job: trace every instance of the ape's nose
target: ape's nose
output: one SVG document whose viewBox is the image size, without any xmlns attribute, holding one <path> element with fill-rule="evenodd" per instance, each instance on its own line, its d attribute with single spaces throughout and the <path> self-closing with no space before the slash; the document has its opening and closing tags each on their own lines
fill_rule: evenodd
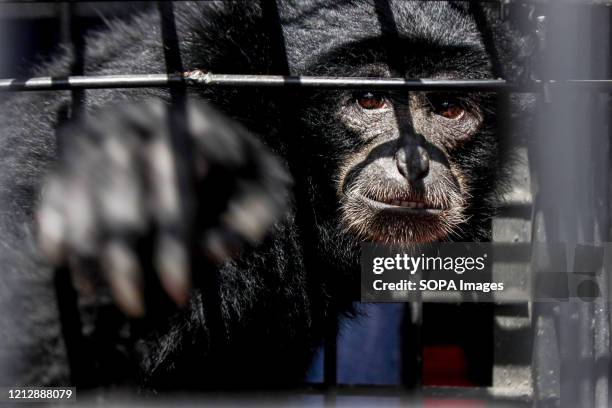
<svg viewBox="0 0 612 408">
<path fill-rule="evenodd" d="M 397 152 L 395 158 L 398 169 L 400 172 L 408 181 L 413 182 L 423 179 L 429 174 L 429 163 L 430 159 L 429 154 L 423 146 L 419 145 L 406 145 L 400 147 Z"/>
</svg>

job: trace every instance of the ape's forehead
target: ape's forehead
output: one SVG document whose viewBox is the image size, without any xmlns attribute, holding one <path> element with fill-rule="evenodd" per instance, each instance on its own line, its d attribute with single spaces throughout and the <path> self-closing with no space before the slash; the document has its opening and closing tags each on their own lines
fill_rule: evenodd
<svg viewBox="0 0 612 408">
<path fill-rule="evenodd" d="M 353 1 L 349 0 L 286 0 L 279 5 L 289 63 L 293 72 L 300 72 L 330 50 L 371 38 L 381 37 L 385 33 L 394 32 L 403 40 L 423 41 L 440 46 L 466 47 L 484 50 L 482 38 L 473 19 L 469 14 L 451 6 L 450 2 L 438 1 L 374 0 Z"/>
</svg>

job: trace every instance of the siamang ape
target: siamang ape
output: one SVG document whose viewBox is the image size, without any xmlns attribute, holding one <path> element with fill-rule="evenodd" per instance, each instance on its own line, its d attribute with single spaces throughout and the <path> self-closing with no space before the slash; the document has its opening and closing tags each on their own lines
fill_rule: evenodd
<svg viewBox="0 0 612 408">
<path fill-rule="evenodd" d="M 3 122 L 0 141 L 1 252 L 0 302 L 4 315 L 0 320 L 0 365 L 7 368 L 2 381 L 8 384 L 64 384 L 69 381 L 64 342 L 60 327 L 51 265 L 68 265 L 78 295 L 83 327 L 80 363 L 95 385 L 135 381 L 149 387 L 279 386 L 299 383 L 321 340 L 327 320 L 351 314 L 351 302 L 358 298 L 359 252 L 361 242 L 405 243 L 449 240 L 486 241 L 500 174 L 497 97 L 491 93 L 297 89 L 192 87 L 168 89 L 89 90 L 80 95 L 82 110 L 75 109 L 69 92 L 18 93 L 4 102 L 0 110 Z M 177 2 L 174 9 L 182 69 L 218 73 L 280 74 L 367 77 L 445 78 L 477 79 L 519 76 L 516 49 L 524 46 L 505 24 L 493 22 L 493 13 L 465 2 L 359 1 L 298 0 L 277 2 Z M 159 11 L 153 10 L 87 35 L 83 71 L 86 75 L 165 73 L 169 54 L 162 45 Z M 67 50 L 38 68 L 36 75 L 67 76 L 76 58 Z"/>
</svg>

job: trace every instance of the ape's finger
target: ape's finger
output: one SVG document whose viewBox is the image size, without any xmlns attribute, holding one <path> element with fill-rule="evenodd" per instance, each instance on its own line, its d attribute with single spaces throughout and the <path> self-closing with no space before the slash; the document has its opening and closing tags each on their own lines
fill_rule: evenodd
<svg viewBox="0 0 612 408">
<path fill-rule="evenodd" d="M 97 226 L 98 226 L 95 206 L 94 197 L 88 187 L 87 183 L 83 178 L 75 177 L 70 183 L 66 190 L 65 202 L 66 237 L 69 251 L 80 257 L 88 257 L 97 256 L 99 248 L 98 245 L 99 236 Z"/>
<path fill-rule="evenodd" d="M 155 136 L 147 146 L 147 153 L 144 155 L 146 163 L 149 186 L 149 204 L 152 212 L 156 220 L 162 225 L 176 225 L 182 223 L 181 204 L 179 193 L 175 159 L 170 145 L 166 139 L 160 136 Z"/>
<path fill-rule="evenodd" d="M 252 160 L 249 166 L 252 170 L 248 178 L 241 179 L 238 183 L 237 193 L 230 202 L 226 211 L 222 217 L 223 225 L 240 235 L 251 244 L 260 241 L 271 226 L 285 210 L 287 199 L 287 191 L 291 181 L 285 169 L 268 153 L 258 143 L 248 142 Z"/>
<path fill-rule="evenodd" d="M 145 312 L 143 296 L 143 288 L 142 273 L 137 256 L 131 248 L 124 242 L 118 240 L 114 240 L 106 244 L 102 254 L 101 264 L 104 271 L 113 296 L 117 305 L 123 312 L 132 317 L 139 317 L 143 316 Z"/>
<path fill-rule="evenodd" d="M 141 137 L 133 126 L 120 121 L 109 127 L 106 138 L 101 142 L 102 162 L 90 177 L 93 191 L 95 191 L 99 217 L 99 222 L 103 227 L 101 234 L 106 243 L 102 252 L 101 264 L 114 299 L 118 307 L 128 315 L 134 317 L 141 317 L 145 314 L 143 273 L 136 247 L 137 242 L 149 232 L 149 223 L 150 215 L 146 202 L 145 189 L 143 176 L 144 166 L 140 153 L 144 145 Z"/>
<path fill-rule="evenodd" d="M 178 238 L 165 234 L 158 237 L 155 250 L 154 266 L 158 273 L 162 287 L 173 301 L 179 306 L 183 306 L 188 302 L 191 285 L 191 271 L 188 252 L 185 243 Z"/>
<path fill-rule="evenodd" d="M 109 137 L 104 143 L 105 159 L 106 163 L 98 169 L 98 174 L 92 175 L 93 183 L 93 188 L 96 193 L 102 225 L 106 228 L 107 235 L 111 236 L 140 235 L 146 232 L 148 214 L 145 202 L 143 182 L 141 176 L 142 166 L 135 151 L 139 146 L 132 135 L 127 132 L 119 136 Z"/>
<path fill-rule="evenodd" d="M 228 206 L 227 210 L 222 217 L 222 223 L 225 227 L 239 235 L 249 243 L 254 244 L 260 241 L 278 216 L 280 212 L 279 204 L 276 198 L 271 196 L 269 192 L 255 185 L 241 188 L 241 195 L 231 201 Z"/>
<path fill-rule="evenodd" d="M 64 210 L 65 188 L 58 177 L 53 177 L 46 183 L 42 193 L 41 205 L 37 211 L 36 217 L 38 226 L 38 240 L 39 246 L 44 256 L 53 264 L 59 264 L 64 261 L 65 255 L 66 223 Z"/>
<path fill-rule="evenodd" d="M 236 255 L 244 244 L 244 240 L 234 232 L 226 228 L 213 228 L 206 231 L 202 239 L 201 244 L 205 256 L 214 264 L 220 264 L 230 259 Z"/>
<path fill-rule="evenodd" d="M 147 145 L 144 157 L 147 169 L 149 206 L 157 227 L 157 233 L 154 266 L 159 275 L 162 286 L 172 300 L 180 306 L 185 305 L 188 299 L 191 285 L 189 259 L 186 242 L 188 241 L 188 231 L 191 215 L 184 201 L 189 198 L 181 196 L 174 153 L 165 132 L 157 132 Z M 183 188 L 191 188 L 190 183 L 186 182 Z"/>
</svg>

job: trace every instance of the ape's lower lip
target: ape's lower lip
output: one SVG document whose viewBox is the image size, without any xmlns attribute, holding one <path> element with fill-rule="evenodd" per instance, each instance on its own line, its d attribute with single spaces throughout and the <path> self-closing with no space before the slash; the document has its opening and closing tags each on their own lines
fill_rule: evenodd
<svg viewBox="0 0 612 408">
<path fill-rule="evenodd" d="M 413 206 L 405 205 L 396 205 L 385 202 L 378 201 L 365 196 L 362 196 L 365 201 L 371 206 L 379 210 L 392 212 L 410 215 L 439 215 L 444 209 L 438 208 L 429 207 L 424 203 L 418 208 Z"/>
</svg>

